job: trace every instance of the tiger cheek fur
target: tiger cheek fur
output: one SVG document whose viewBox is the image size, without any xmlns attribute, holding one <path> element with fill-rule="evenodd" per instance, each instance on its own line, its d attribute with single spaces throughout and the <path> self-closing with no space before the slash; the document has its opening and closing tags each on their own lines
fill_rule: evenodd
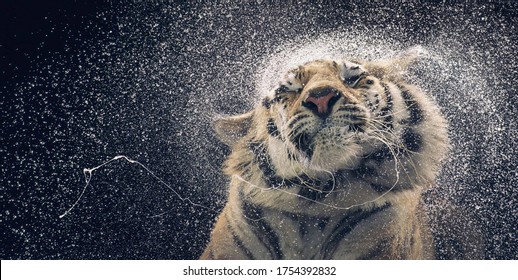
<svg viewBox="0 0 518 280">
<path fill-rule="evenodd" d="M 213 230 L 210 242 L 202 256 L 205 259 L 404 259 L 433 258 L 432 240 L 421 203 L 421 192 L 432 185 L 448 149 L 447 124 L 436 105 L 418 88 L 404 82 L 401 73 L 419 56 L 414 49 L 390 60 L 361 62 L 321 60 L 311 61 L 288 72 L 274 90 L 252 112 L 217 121 L 216 130 L 224 142 L 232 146 L 233 151 L 225 163 L 225 173 L 231 177 L 228 201 Z"/>
</svg>

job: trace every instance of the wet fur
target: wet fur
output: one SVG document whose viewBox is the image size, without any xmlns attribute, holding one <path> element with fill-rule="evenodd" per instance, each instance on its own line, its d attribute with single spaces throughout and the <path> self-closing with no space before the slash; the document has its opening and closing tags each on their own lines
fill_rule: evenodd
<svg viewBox="0 0 518 280">
<path fill-rule="evenodd" d="M 419 88 L 404 82 L 403 73 L 424 51 L 415 47 L 398 57 L 389 60 L 360 62 L 321 60 L 309 62 L 287 73 L 276 88 L 253 110 L 242 115 L 216 120 L 216 131 L 223 142 L 232 147 L 232 152 L 226 162 L 224 171 L 230 178 L 228 201 L 217 221 L 201 259 L 434 259 L 433 241 L 421 200 L 421 193 L 432 186 L 448 149 L 447 125 L 438 108 Z M 307 103 L 308 98 L 323 88 L 331 88 L 337 92 L 327 118 L 319 117 Z"/>
</svg>

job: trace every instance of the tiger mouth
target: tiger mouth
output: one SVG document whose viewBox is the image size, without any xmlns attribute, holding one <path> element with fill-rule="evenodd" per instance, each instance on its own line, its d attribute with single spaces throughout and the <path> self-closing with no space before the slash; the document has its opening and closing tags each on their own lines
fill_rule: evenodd
<svg viewBox="0 0 518 280">
<path fill-rule="evenodd" d="M 292 139 L 292 142 L 298 150 L 306 157 L 310 159 L 312 158 L 317 144 L 316 137 L 323 134 L 332 135 L 339 137 L 349 138 L 360 133 L 364 133 L 365 129 L 363 124 L 355 124 L 351 123 L 346 125 L 340 126 L 334 125 L 329 122 L 325 121 L 316 128 L 312 133 L 306 132 L 302 132 Z"/>
<path fill-rule="evenodd" d="M 292 141 L 298 151 L 300 151 L 305 157 L 310 158 L 313 156 L 314 150 L 314 142 L 313 140 L 315 135 L 311 135 L 307 133 L 303 132 L 296 136 Z"/>
</svg>

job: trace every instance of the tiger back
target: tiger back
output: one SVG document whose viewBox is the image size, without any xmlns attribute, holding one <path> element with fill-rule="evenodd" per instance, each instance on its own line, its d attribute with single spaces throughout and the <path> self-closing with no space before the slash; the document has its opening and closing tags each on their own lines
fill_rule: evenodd
<svg viewBox="0 0 518 280">
<path fill-rule="evenodd" d="M 421 193 L 432 186 L 448 149 L 447 123 L 434 103 L 422 90 L 403 81 L 403 73 L 421 54 L 421 49 L 413 49 L 393 59 L 361 62 L 345 60 L 318 60 L 309 62 L 289 71 L 282 79 L 277 87 L 252 110 L 244 114 L 220 119 L 215 122 L 215 130 L 223 142 L 232 147 L 232 152 L 226 161 L 224 171 L 230 178 L 228 200 L 215 225 L 209 243 L 201 257 L 203 259 L 428 259 L 434 257 L 433 241 L 421 200 Z"/>
</svg>

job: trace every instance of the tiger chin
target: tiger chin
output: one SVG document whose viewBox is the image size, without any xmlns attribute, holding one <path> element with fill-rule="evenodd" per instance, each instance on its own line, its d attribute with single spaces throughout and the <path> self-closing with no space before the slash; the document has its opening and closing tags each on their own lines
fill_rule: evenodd
<svg viewBox="0 0 518 280">
<path fill-rule="evenodd" d="M 425 52 L 420 48 L 413 48 L 392 59 L 375 61 L 315 60 L 288 71 L 267 97 L 251 111 L 241 115 L 215 120 L 215 130 L 222 141 L 233 148 L 226 162 L 224 171 L 230 178 L 228 200 L 215 225 L 208 245 L 202 255 L 203 259 L 434 259 L 433 240 L 421 199 L 422 192 L 432 186 L 449 148 L 446 121 L 435 104 L 421 89 L 405 82 L 403 73 Z"/>
</svg>

